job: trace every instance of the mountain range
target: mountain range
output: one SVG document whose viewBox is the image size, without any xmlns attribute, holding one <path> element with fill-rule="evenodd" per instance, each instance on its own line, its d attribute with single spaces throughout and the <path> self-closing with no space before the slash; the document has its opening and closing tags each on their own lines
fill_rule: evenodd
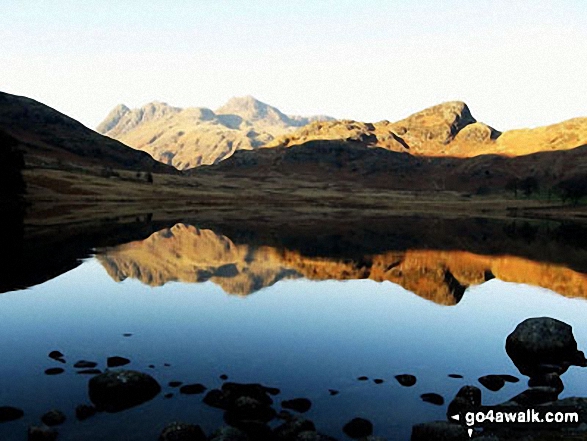
<svg viewBox="0 0 587 441">
<path fill-rule="evenodd" d="M 303 117 L 286 115 L 279 110 L 250 96 L 232 98 L 224 105 L 214 111 L 203 107 L 183 108 L 173 107 L 163 102 L 153 102 L 132 110 L 124 105 L 120 105 L 114 108 L 96 130 L 100 133 L 120 141 L 136 149 L 147 152 L 157 160 L 175 167 L 181 170 L 203 165 L 213 164 L 229 157 L 237 150 L 250 150 L 264 146 L 273 141 L 278 137 L 315 121 L 328 121 L 334 119 L 326 116 Z"/>
<path fill-rule="evenodd" d="M 264 147 L 292 147 L 312 141 L 350 141 L 414 156 L 467 158 L 490 154 L 517 156 L 546 151 L 568 150 L 587 144 L 587 118 L 577 118 L 553 125 L 531 129 L 510 130 L 503 133 L 484 123 L 477 121 L 466 104 L 459 101 L 447 102 L 425 109 L 397 122 L 382 121 L 374 123 L 367 123 L 350 120 L 338 120 L 322 116 L 305 118 L 288 116 L 273 107 L 248 96 L 241 98 L 234 98 L 214 112 L 205 108 L 180 109 L 161 103 L 150 103 L 139 109 L 130 110 L 125 106 L 117 106 L 98 127 L 98 132 L 114 138 L 134 148 L 148 152 L 156 159 L 180 169 L 187 169 L 202 165 L 216 164 L 230 157 L 238 150 L 252 150 Z"/>
</svg>

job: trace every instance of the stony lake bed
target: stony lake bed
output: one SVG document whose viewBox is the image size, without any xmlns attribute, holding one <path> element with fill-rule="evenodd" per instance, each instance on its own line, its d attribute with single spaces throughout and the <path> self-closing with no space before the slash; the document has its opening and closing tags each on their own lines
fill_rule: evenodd
<svg viewBox="0 0 587 441">
<path fill-rule="evenodd" d="M 0 331 L 4 360 L 0 368 L 0 438 L 8 440 L 41 439 L 75 440 L 242 439 L 242 431 L 252 439 L 399 439 L 440 439 L 446 428 L 421 424 L 447 420 L 447 411 L 457 396 L 478 389 L 483 406 L 504 403 L 528 390 L 528 371 L 522 373 L 506 350 L 506 338 L 528 317 L 551 317 L 570 325 L 579 350 L 586 350 L 587 335 L 584 273 L 561 265 L 501 256 L 483 257 L 462 252 L 409 250 L 352 259 L 303 258 L 285 249 L 234 242 L 219 233 L 178 223 L 138 241 L 98 249 L 72 267 L 27 289 L 7 291 L 0 296 Z M 562 373 L 555 398 L 586 397 L 585 367 L 571 365 Z M 450 424 L 451 439 L 469 438 L 463 427 Z M 504 268 L 518 268 L 523 284 Z M 104 384 L 123 385 L 119 393 Z"/>
</svg>

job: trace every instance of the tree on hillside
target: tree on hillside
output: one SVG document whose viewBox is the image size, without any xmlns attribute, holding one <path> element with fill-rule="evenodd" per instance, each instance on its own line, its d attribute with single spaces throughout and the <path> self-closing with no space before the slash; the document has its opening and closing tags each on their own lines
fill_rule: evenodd
<svg viewBox="0 0 587 441">
<path fill-rule="evenodd" d="M 587 196 L 587 175 L 581 175 L 583 176 L 578 176 L 561 181 L 556 187 L 557 190 L 561 198 L 563 203 L 564 203 L 568 200 L 572 202 L 576 206 L 582 197 Z"/>
</svg>

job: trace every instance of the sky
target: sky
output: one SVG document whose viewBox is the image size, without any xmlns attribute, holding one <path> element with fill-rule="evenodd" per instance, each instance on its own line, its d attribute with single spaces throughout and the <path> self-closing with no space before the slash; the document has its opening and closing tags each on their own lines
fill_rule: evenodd
<svg viewBox="0 0 587 441">
<path fill-rule="evenodd" d="M 288 1 L 260 0 L 135 1 L 3 0 L 0 4 L 0 91 L 34 98 L 94 128 L 117 103 L 135 107 L 157 100 L 181 107 L 199 106 L 217 108 L 233 96 L 251 95 L 289 114 L 323 114 L 369 122 L 401 119 L 412 113 L 444 101 L 461 100 L 468 104 L 474 117 L 500 130 L 545 125 L 587 114 L 587 3 L 583 0 L 492 0 L 353 1 L 309 0 Z"/>
</svg>

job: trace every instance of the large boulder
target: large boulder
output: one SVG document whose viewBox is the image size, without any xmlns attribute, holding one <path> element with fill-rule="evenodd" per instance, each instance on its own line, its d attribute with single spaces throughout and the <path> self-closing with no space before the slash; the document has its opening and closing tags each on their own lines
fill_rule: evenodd
<svg viewBox="0 0 587 441">
<path fill-rule="evenodd" d="M 528 318 L 520 323 L 506 339 L 506 351 L 521 373 L 531 377 L 553 371 L 560 373 L 564 372 L 571 365 L 587 366 L 587 361 L 582 351 L 577 351 L 577 343 L 573 335 L 571 326 L 561 321 L 548 317 Z"/>
<path fill-rule="evenodd" d="M 109 412 L 117 412 L 141 404 L 154 398 L 161 390 L 159 383 L 150 375 L 136 371 L 128 370 L 117 370 L 113 371 L 109 371 L 91 378 L 89 382 L 89 395 L 90 399 L 97 409 Z"/>
</svg>

